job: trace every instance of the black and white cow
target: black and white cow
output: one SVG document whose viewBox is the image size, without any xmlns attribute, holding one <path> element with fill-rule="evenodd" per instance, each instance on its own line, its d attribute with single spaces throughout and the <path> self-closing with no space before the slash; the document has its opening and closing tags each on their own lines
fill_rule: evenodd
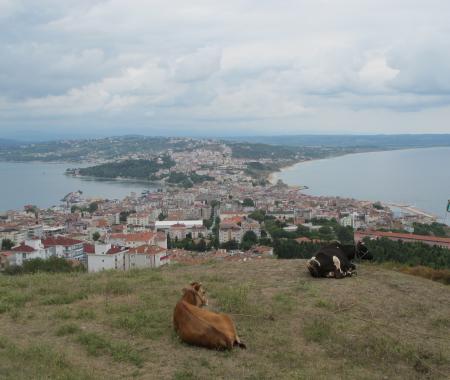
<svg viewBox="0 0 450 380">
<path fill-rule="evenodd" d="M 338 242 L 334 242 L 321 248 L 307 263 L 307 267 L 311 275 L 314 277 L 341 278 L 351 276 L 356 273 L 356 267 L 351 261 L 356 258 L 370 260 L 374 258 L 362 241 L 356 244 L 358 245 L 343 245 Z"/>
</svg>

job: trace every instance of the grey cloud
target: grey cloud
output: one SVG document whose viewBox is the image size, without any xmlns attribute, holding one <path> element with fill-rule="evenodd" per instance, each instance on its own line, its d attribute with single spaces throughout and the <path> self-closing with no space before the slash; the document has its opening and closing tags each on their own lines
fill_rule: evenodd
<svg viewBox="0 0 450 380">
<path fill-rule="evenodd" d="M 328 130 L 333 119 L 336 131 L 349 120 L 358 120 L 355 131 L 365 127 L 358 117 L 382 111 L 408 120 L 404 113 L 436 112 L 450 106 L 450 35 L 447 24 L 450 16 L 450 3 L 437 0 L 428 1 L 346 0 L 336 3 L 323 0 L 286 2 L 246 0 L 217 3 L 206 1 L 154 1 L 130 0 L 126 6 L 119 0 L 102 1 L 74 0 L 67 1 L 45 0 L 41 2 L 0 0 L 0 128 L 47 124 L 67 128 L 80 124 L 116 126 L 120 123 L 141 128 L 163 126 L 182 130 L 220 128 L 227 124 L 227 130 L 260 125 L 267 130 L 280 131 L 280 122 L 290 131 L 300 127 Z M 359 116 L 349 117 L 354 112 Z"/>
</svg>

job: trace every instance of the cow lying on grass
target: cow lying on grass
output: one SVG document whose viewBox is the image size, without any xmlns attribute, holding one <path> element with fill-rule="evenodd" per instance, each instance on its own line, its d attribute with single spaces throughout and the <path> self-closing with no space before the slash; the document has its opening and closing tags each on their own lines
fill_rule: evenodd
<svg viewBox="0 0 450 380">
<path fill-rule="evenodd" d="M 231 349 L 235 346 L 242 348 L 246 348 L 245 344 L 241 342 L 237 334 L 235 326 L 232 320 L 228 315 L 216 313 L 200 308 L 208 304 L 208 302 L 205 291 L 200 283 L 192 283 L 190 287 L 183 289 L 183 294 L 181 299 L 177 304 L 174 310 L 173 321 L 175 331 L 184 342 L 194 345 L 205 347 L 212 349 Z"/>
<path fill-rule="evenodd" d="M 342 278 L 351 276 L 356 273 L 356 266 L 351 262 L 355 257 L 357 258 L 369 260 L 373 259 L 364 243 L 360 242 L 356 245 L 343 245 L 338 242 L 336 242 L 321 248 L 307 263 L 307 267 L 310 273 L 314 277 Z"/>
</svg>

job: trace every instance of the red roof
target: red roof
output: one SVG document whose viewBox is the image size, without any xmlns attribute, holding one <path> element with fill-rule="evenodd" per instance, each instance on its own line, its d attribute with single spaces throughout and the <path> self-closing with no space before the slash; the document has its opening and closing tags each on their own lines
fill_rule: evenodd
<svg viewBox="0 0 450 380">
<path fill-rule="evenodd" d="M 405 233 L 390 232 L 378 231 L 357 231 L 356 234 L 361 234 L 371 236 L 383 237 L 410 240 L 426 241 L 431 242 L 436 242 L 450 244 L 450 238 L 438 237 L 434 236 L 420 235 Z"/>
<path fill-rule="evenodd" d="M 89 254 L 94 254 L 95 252 L 95 246 L 92 244 L 86 243 L 83 245 L 84 249 L 84 253 Z"/>
<path fill-rule="evenodd" d="M 154 233 L 152 232 L 139 232 L 137 233 L 131 233 L 127 234 L 123 233 L 118 233 L 112 234 L 110 235 L 110 239 L 116 239 L 123 240 L 128 242 L 137 241 L 147 242 L 153 239 L 154 237 Z"/>
<path fill-rule="evenodd" d="M 106 253 L 107 254 L 115 254 L 123 251 L 126 250 L 125 248 L 118 246 L 113 245 Z"/>
<path fill-rule="evenodd" d="M 150 245 L 142 245 L 140 246 L 135 248 L 131 248 L 129 251 L 129 253 L 140 254 L 156 254 L 164 252 L 167 250 L 158 246 Z"/>
<path fill-rule="evenodd" d="M 12 252 L 26 253 L 30 253 L 35 251 L 35 249 L 23 243 L 22 244 L 18 246 L 11 249 Z"/>
<path fill-rule="evenodd" d="M 186 226 L 186 225 L 181 223 L 178 223 L 174 224 L 170 227 L 173 228 L 185 228 Z"/>
<path fill-rule="evenodd" d="M 42 240 L 42 244 L 43 243 L 45 248 L 52 246 L 65 246 L 65 247 L 83 243 L 82 241 L 74 239 L 61 236 L 56 236 L 58 237 L 50 237 Z"/>
<path fill-rule="evenodd" d="M 236 224 L 243 221 L 244 219 L 243 217 L 239 216 L 236 216 L 232 217 L 224 218 L 221 222 L 221 223 L 226 224 Z"/>
</svg>

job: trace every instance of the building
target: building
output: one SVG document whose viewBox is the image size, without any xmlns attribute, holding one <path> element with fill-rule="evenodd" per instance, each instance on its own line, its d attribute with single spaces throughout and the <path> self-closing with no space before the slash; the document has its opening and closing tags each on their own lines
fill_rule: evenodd
<svg viewBox="0 0 450 380">
<path fill-rule="evenodd" d="M 182 224 L 186 226 L 187 228 L 191 228 L 195 226 L 203 226 L 203 221 L 201 220 L 177 220 L 179 221 L 173 220 L 166 220 L 164 221 L 156 221 L 155 224 L 155 229 L 158 230 L 166 230 L 166 231 L 170 229 L 170 227 L 176 224 Z"/>
<path fill-rule="evenodd" d="M 116 233 L 110 234 L 107 238 L 107 242 L 113 245 L 125 246 L 126 247 L 131 248 L 146 244 L 153 245 L 155 244 L 155 240 L 156 234 L 150 231 L 145 232 L 125 233 Z"/>
<path fill-rule="evenodd" d="M 445 248 L 450 249 L 450 238 L 439 237 L 431 236 L 419 235 L 404 233 L 389 232 L 379 231 L 374 231 L 369 230 L 365 231 L 355 231 L 354 236 L 355 242 L 360 241 L 366 237 L 372 239 L 387 238 L 387 239 L 396 241 L 400 240 L 404 242 L 418 242 L 426 244 L 432 246 L 437 246 Z"/>
<path fill-rule="evenodd" d="M 128 252 L 125 257 L 125 264 L 126 270 L 132 269 L 143 268 L 157 268 L 163 265 L 170 263 L 170 258 L 168 254 L 167 255 L 167 250 L 158 246 L 147 245 L 143 245 L 135 248 L 131 248 Z"/>
<path fill-rule="evenodd" d="M 82 261 L 86 260 L 85 259 L 84 252 L 83 241 L 70 238 L 62 236 L 56 236 L 54 237 L 49 237 L 42 240 L 44 247 L 49 250 L 50 256 L 54 256 L 61 257 L 68 259 L 74 259 Z"/>
<path fill-rule="evenodd" d="M 186 238 L 188 231 L 185 225 L 181 223 L 177 223 L 177 224 L 172 225 L 169 229 L 168 233 L 171 239 L 174 239 L 181 240 Z"/>
<path fill-rule="evenodd" d="M 131 248 L 122 247 L 109 244 L 96 244 L 95 246 L 91 245 L 85 245 L 85 250 L 87 253 L 87 260 L 88 272 L 97 272 L 107 270 L 121 270 L 125 271 L 133 269 L 152 268 L 157 268 L 163 265 L 170 263 L 170 259 L 166 249 L 153 245 L 142 245 L 137 247 Z"/>
<path fill-rule="evenodd" d="M 256 221 L 248 218 L 241 222 L 242 229 L 244 234 L 249 231 L 250 231 L 254 232 L 258 239 L 261 237 L 261 231 L 260 224 Z"/>
<path fill-rule="evenodd" d="M 152 215 L 151 213 L 146 212 L 142 212 L 140 213 L 136 213 L 130 214 L 127 218 L 127 224 L 135 226 L 148 227 L 153 220 Z"/>
<path fill-rule="evenodd" d="M 24 261 L 38 258 L 42 259 L 46 259 L 53 255 L 45 248 L 40 239 L 33 239 L 31 240 L 27 240 L 21 244 L 11 249 L 7 257 L 8 265 L 13 265 L 22 266 Z"/>
<path fill-rule="evenodd" d="M 243 235 L 243 231 L 241 227 L 235 224 L 232 224 L 228 225 L 220 225 L 219 232 L 219 243 L 221 244 L 234 240 L 239 243 L 241 243 Z"/>
<path fill-rule="evenodd" d="M 87 252 L 87 262 L 88 272 L 97 272 L 107 270 L 126 270 L 125 257 L 125 253 L 127 252 L 127 248 L 113 245 L 109 244 L 96 244 L 91 252 L 92 246 L 84 248 Z"/>
</svg>

